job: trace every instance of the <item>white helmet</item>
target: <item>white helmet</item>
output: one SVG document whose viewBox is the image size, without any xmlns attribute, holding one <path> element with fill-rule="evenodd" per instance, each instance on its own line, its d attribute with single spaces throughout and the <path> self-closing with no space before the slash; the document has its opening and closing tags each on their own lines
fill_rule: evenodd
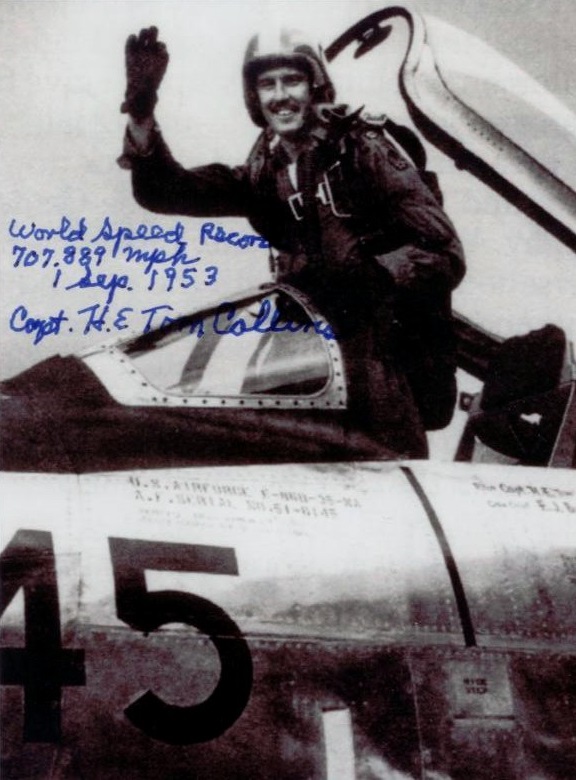
<svg viewBox="0 0 576 780">
<path fill-rule="evenodd" d="M 245 103 L 251 118 L 257 126 L 265 127 L 265 123 L 256 89 L 256 77 L 264 70 L 284 65 L 295 66 L 303 69 L 310 78 L 313 103 L 333 103 L 335 98 L 334 86 L 327 72 L 321 49 L 316 50 L 304 37 L 300 32 L 291 30 L 282 30 L 270 40 L 265 36 L 256 35 L 249 42 L 245 55 L 243 67 L 243 83 Z"/>
</svg>

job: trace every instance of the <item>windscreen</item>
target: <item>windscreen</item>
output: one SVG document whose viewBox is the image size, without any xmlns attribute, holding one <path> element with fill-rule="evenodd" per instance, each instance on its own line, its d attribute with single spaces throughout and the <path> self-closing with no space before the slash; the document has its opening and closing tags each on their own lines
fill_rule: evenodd
<svg viewBox="0 0 576 780">
<path fill-rule="evenodd" d="M 141 374 L 154 386 L 163 391 L 183 396 L 234 396 L 267 394 L 304 396 L 317 394 L 325 388 L 330 377 L 330 364 L 326 342 L 334 337 L 326 321 L 313 321 L 303 307 L 283 292 L 274 291 L 237 302 L 223 304 L 194 316 L 185 318 L 155 333 L 149 334 L 127 344 L 123 348 Z"/>
</svg>

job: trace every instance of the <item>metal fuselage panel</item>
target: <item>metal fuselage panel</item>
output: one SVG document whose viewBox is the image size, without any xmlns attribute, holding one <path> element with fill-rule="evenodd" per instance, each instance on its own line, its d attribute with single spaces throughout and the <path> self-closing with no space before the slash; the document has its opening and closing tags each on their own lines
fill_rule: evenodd
<svg viewBox="0 0 576 780">
<path fill-rule="evenodd" d="M 576 489 L 571 471 L 413 462 L 274 466 L 149 471 L 84 476 L 7 474 L 2 477 L 4 508 L 2 566 L 3 772 L 5 777 L 178 777 L 289 778 L 422 777 L 436 773 L 446 777 L 567 778 L 576 771 L 574 708 L 576 701 L 576 615 L 573 596 L 576 577 Z"/>
</svg>

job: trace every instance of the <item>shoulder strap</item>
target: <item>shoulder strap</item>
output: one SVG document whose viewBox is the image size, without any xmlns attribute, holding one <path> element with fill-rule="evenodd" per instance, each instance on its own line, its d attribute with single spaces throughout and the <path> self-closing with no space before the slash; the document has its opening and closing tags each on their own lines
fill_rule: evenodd
<svg viewBox="0 0 576 780">
<path fill-rule="evenodd" d="M 246 163 L 248 170 L 250 182 L 253 186 L 257 185 L 261 178 L 266 163 L 268 142 L 266 136 L 266 132 L 261 132 L 249 153 Z"/>
</svg>

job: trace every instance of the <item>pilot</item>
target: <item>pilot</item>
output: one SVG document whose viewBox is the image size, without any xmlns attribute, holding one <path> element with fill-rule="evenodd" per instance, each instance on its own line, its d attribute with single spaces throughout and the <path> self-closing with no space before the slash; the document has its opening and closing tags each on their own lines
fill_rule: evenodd
<svg viewBox="0 0 576 780">
<path fill-rule="evenodd" d="M 381 438 L 396 456 L 418 458 L 427 456 L 426 430 L 445 427 L 452 416 L 456 395 L 454 350 L 450 294 L 465 274 L 462 247 L 451 222 L 442 209 L 440 193 L 387 130 L 387 120 L 370 119 L 335 102 L 335 90 L 320 53 L 297 33 L 284 31 L 269 45 L 258 35 L 249 42 L 243 67 L 244 98 L 248 113 L 261 132 L 245 163 L 234 168 L 218 163 L 185 170 L 171 155 L 154 117 L 157 92 L 168 63 L 168 53 L 153 26 L 129 38 L 126 45 L 127 89 L 121 110 L 129 116 L 120 166 L 131 169 L 134 196 L 139 204 L 153 212 L 201 217 L 244 216 L 274 249 L 274 271 L 277 281 L 289 283 L 308 293 L 331 322 L 341 342 L 349 375 L 350 410 L 359 425 Z"/>
</svg>

